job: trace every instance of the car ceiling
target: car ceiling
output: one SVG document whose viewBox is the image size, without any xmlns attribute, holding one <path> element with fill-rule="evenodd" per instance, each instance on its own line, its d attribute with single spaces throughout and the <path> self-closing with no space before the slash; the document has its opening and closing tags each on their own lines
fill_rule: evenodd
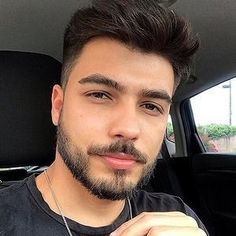
<svg viewBox="0 0 236 236">
<path fill-rule="evenodd" d="M 236 52 L 235 48 L 236 36 L 236 0 L 179 0 L 170 7 L 178 13 L 186 17 L 191 23 L 195 32 L 199 35 L 201 42 L 201 47 L 195 58 L 192 73 L 192 78 L 186 83 L 179 87 L 175 96 L 174 101 L 179 101 L 198 93 L 205 89 L 214 85 L 224 80 L 232 78 L 236 76 Z M 38 1 L 34 0 L 0 0 L 0 50 L 13 50 L 43 53 L 51 56 L 61 61 L 62 55 L 63 32 L 67 23 L 74 11 L 78 8 L 86 6 L 91 2 L 87 0 L 42 0 Z"/>
</svg>

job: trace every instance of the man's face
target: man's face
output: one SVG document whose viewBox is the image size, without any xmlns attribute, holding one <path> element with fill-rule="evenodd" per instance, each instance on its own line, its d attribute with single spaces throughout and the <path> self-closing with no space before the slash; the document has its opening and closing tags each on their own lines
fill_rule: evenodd
<svg viewBox="0 0 236 236">
<path fill-rule="evenodd" d="M 115 200 L 122 199 L 132 191 L 144 176 L 150 175 L 160 149 L 165 132 L 172 94 L 174 87 L 174 73 L 171 65 L 165 58 L 152 54 L 147 54 L 130 49 L 117 41 L 105 38 L 100 38 L 89 42 L 83 49 L 70 74 L 66 89 L 62 92 L 58 86 L 54 87 L 52 99 L 52 116 L 54 124 L 58 126 L 58 135 L 57 150 L 75 178 L 81 182 L 88 190 L 98 197 Z"/>
</svg>

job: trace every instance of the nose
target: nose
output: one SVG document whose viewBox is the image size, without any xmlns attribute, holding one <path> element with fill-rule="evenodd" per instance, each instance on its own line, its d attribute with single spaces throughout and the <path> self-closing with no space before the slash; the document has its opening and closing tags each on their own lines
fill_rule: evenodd
<svg viewBox="0 0 236 236">
<path fill-rule="evenodd" d="M 130 106 L 126 104 L 126 106 L 123 106 L 118 109 L 113 113 L 112 122 L 110 123 L 109 136 L 113 139 L 122 139 L 126 140 L 135 141 L 139 138 L 141 131 L 141 123 L 139 118 L 137 109 L 133 106 Z"/>
</svg>

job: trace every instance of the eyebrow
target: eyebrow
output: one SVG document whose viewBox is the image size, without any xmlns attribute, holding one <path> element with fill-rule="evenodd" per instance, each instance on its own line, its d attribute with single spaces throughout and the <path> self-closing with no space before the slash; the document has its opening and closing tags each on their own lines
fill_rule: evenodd
<svg viewBox="0 0 236 236">
<path fill-rule="evenodd" d="M 126 90 L 125 86 L 122 85 L 117 82 L 118 81 L 113 80 L 110 78 L 101 74 L 92 74 L 78 81 L 81 84 L 95 84 L 104 85 L 110 88 L 112 88 L 121 92 L 123 92 Z M 165 100 L 170 104 L 172 103 L 172 99 L 171 98 L 167 92 L 163 90 L 154 90 L 144 89 L 140 91 L 138 95 L 141 97 L 152 98 L 156 99 L 160 99 Z"/>
<path fill-rule="evenodd" d="M 162 90 L 153 90 L 143 89 L 143 91 L 142 89 L 140 93 L 139 91 L 139 96 L 149 98 L 160 99 L 165 100 L 170 104 L 172 103 L 172 99 L 166 91 Z"/>
<path fill-rule="evenodd" d="M 117 90 L 121 92 L 123 92 L 125 91 L 125 87 L 117 82 L 113 80 L 106 76 L 99 74 L 92 74 L 78 81 L 81 84 L 95 84 L 104 85 L 110 88 L 116 89 Z"/>
</svg>

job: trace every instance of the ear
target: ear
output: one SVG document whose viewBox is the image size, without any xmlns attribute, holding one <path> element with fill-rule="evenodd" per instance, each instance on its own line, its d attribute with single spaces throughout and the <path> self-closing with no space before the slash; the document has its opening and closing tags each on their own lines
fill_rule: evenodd
<svg viewBox="0 0 236 236">
<path fill-rule="evenodd" d="M 52 92 L 51 101 L 52 108 L 51 109 L 51 115 L 53 124 L 56 126 L 58 125 L 58 123 L 62 109 L 63 105 L 63 92 L 62 88 L 58 85 L 54 85 Z"/>
</svg>

